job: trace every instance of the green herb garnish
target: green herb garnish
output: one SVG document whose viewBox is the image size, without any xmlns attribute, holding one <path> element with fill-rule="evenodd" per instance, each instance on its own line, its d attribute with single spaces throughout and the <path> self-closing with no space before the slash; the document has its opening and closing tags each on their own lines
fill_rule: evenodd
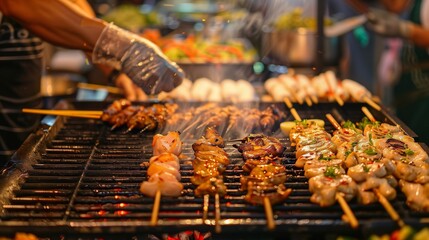
<svg viewBox="0 0 429 240">
<path fill-rule="evenodd" d="M 331 166 L 327 167 L 324 173 L 325 178 L 326 177 L 335 178 L 338 174 L 337 172 L 338 168 L 334 166 Z"/>
<path fill-rule="evenodd" d="M 372 155 L 370 156 L 377 155 L 377 153 L 373 148 L 369 148 L 365 150 L 364 149 L 364 153 L 368 154 L 366 155 Z"/>
<path fill-rule="evenodd" d="M 351 153 L 353 151 L 347 150 L 345 152 L 345 157 L 348 157 Z"/>
<path fill-rule="evenodd" d="M 369 141 L 369 143 L 372 147 L 374 145 L 372 139 L 372 133 L 369 133 L 368 137 Z"/>
<path fill-rule="evenodd" d="M 344 128 L 355 129 L 355 124 L 349 120 L 348 120 L 346 121 L 342 124 L 343 129 Z"/>
<path fill-rule="evenodd" d="M 365 165 L 363 165 L 363 169 L 365 172 L 369 172 L 371 168 L 369 166 Z"/>
<path fill-rule="evenodd" d="M 408 148 L 404 150 L 404 153 L 409 156 L 414 154 L 414 150 L 413 152 L 412 150 Z"/>
<path fill-rule="evenodd" d="M 326 157 L 322 155 L 320 155 L 319 158 L 319 160 L 324 161 L 329 161 L 333 158 L 329 157 Z"/>
</svg>

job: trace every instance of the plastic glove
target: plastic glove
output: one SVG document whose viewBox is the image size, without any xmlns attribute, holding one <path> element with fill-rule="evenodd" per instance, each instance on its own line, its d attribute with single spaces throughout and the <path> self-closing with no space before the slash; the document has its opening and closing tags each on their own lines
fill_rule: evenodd
<svg viewBox="0 0 429 240">
<path fill-rule="evenodd" d="M 99 37 L 93 51 L 92 59 L 94 63 L 102 63 L 113 67 L 128 75 L 129 78 L 147 94 L 156 94 L 162 91 L 169 92 L 181 83 L 184 77 L 184 73 L 175 63 L 168 60 L 167 58 L 155 44 L 137 35 L 109 23 Z"/>
<path fill-rule="evenodd" d="M 371 8 L 366 15 L 368 20 L 367 25 L 371 30 L 383 36 L 390 37 L 395 37 L 408 38 L 410 35 L 410 26 L 411 22 L 404 20 L 400 19 L 397 15 L 380 9 Z"/>
</svg>

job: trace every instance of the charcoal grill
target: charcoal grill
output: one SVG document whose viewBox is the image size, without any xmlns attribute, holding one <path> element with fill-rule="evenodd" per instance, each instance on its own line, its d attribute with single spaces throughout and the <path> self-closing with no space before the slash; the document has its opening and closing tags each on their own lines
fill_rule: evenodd
<svg viewBox="0 0 429 240">
<path fill-rule="evenodd" d="M 106 239 L 136 239 L 147 234 L 175 233 L 187 230 L 197 230 L 201 232 L 214 232 L 214 199 L 210 200 L 209 216 L 206 222 L 202 221 L 202 209 L 203 199 L 194 196 L 193 191 L 195 187 L 190 181 L 193 171 L 189 162 L 183 161 L 181 165 L 182 182 L 184 186 L 183 194 L 178 198 L 161 198 L 158 226 L 149 226 L 154 200 L 139 193 L 139 184 L 147 179 L 145 167 L 139 165 L 148 160 L 152 154 L 151 142 L 154 133 L 124 133 L 124 129 L 117 129 L 111 132 L 110 127 L 97 120 L 57 117 L 51 126 L 42 125 L 38 132 L 30 136 L 14 156 L 1 176 L 0 187 L 0 233 L 10 235 L 18 231 L 34 233 L 39 236 L 55 239 L 61 237 L 85 239 L 81 236 L 95 236 Z M 333 233 L 361 237 L 369 233 L 383 233 L 392 231 L 396 226 L 379 203 L 363 206 L 354 201 L 349 204 L 360 223 L 359 229 L 354 230 L 345 222 L 341 220 L 343 213 L 339 205 L 323 208 L 310 202 L 307 180 L 303 175 L 303 170 L 294 167 L 295 153 L 287 137 L 281 134 L 277 124 L 271 135 L 279 138 L 286 148 L 282 162 L 286 167 L 288 178 L 286 186 L 293 189 L 292 195 L 282 204 L 273 206 L 276 228 L 273 232 L 268 230 L 263 206 L 252 206 L 243 200 L 246 192 L 240 190 L 240 180 L 242 160 L 240 153 L 232 146 L 233 142 L 228 142 L 225 148 L 232 160 L 225 173 L 225 183 L 228 189 L 227 197 L 221 198 L 220 206 L 221 214 L 222 238 L 252 236 L 278 237 L 284 239 L 288 236 L 315 236 L 319 237 Z M 338 119 L 348 119 L 352 121 L 360 121 L 364 115 L 360 110 L 363 105 L 359 103 L 347 103 L 343 108 L 333 103 L 320 103 L 311 107 L 303 106 L 295 106 L 302 118 L 325 118 L 325 113 L 331 113 Z M 410 210 L 405 204 L 405 197 L 398 190 L 398 198 L 391 203 L 405 221 L 411 224 L 419 224 L 429 217 L 428 213 L 417 213 Z M 383 110 L 382 112 L 373 111 L 373 115 L 380 121 L 400 124 L 409 134 L 418 139 L 412 131 L 388 112 Z M 68 102 L 69 108 L 84 109 L 104 109 L 109 103 L 85 102 Z M 184 139 L 183 153 L 192 159 L 193 153 L 191 146 L 195 139 Z M 286 120 L 293 120 L 287 108 L 281 103 L 274 103 L 287 114 Z M 326 120 L 327 131 L 333 131 L 333 126 Z M 253 106 L 263 109 L 266 105 L 258 103 Z M 187 105 L 180 104 L 181 110 L 186 110 Z M 232 136 L 224 136 L 226 141 Z"/>
</svg>

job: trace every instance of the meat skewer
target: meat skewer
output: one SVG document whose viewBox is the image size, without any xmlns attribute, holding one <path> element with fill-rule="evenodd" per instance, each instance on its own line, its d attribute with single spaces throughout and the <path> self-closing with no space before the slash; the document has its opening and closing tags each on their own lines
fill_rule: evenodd
<svg viewBox="0 0 429 240">
<path fill-rule="evenodd" d="M 418 143 L 414 142 L 414 139 L 404 134 L 403 130 L 398 126 L 394 126 L 386 124 L 378 124 L 368 109 L 362 108 L 365 114 L 374 124 L 374 126 L 368 125 L 364 127 L 368 134 L 374 134 L 378 139 L 375 140 L 375 144 L 377 148 L 381 149 L 386 158 L 391 158 L 395 165 L 394 176 L 399 179 L 399 185 L 402 191 L 406 195 L 407 201 L 407 205 L 411 208 L 417 211 L 429 211 L 429 157 L 427 154 Z"/>
<path fill-rule="evenodd" d="M 401 227 L 405 225 L 405 224 L 399 215 L 386 198 L 380 191 L 378 188 L 372 188 L 373 191 L 377 198 L 379 202 L 385 209 L 391 218 Z M 326 114 L 327 119 L 331 122 L 336 129 L 341 131 L 343 129 L 340 125 L 331 114 Z M 372 168 L 368 168 L 368 165 L 362 165 L 364 169 L 364 171 L 368 173 L 370 172 Z M 385 167 L 382 165 L 377 164 L 376 166 L 376 170 L 374 171 L 379 171 Z M 356 167 L 360 167 L 360 165 L 357 165 L 349 169 L 349 173 L 350 175 L 350 171 L 355 169 Z"/>
<path fill-rule="evenodd" d="M 260 134 L 253 134 L 243 139 L 241 145 L 232 145 L 235 147 L 241 152 L 245 161 L 243 168 L 243 171 L 250 172 L 249 176 L 241 176 L 241 190 L 248 190 L 245 200 L 253 204 L 259 204 L 264 206 L 267 220 L 267 226 L 269 230 L 273 230 L 275 227 L 272 210 L 272 205 L 283 201 L 290 195 L 291 189 L 286 189 L 284 183 L 286 180 L 286 171 L 284 167 L 278 163 L 280 157 L 282 156 L 284 148 L 278 139 L 272 137 L 268 137 Z"/>
<path fill-rule="evenodd" d="M 203 223 L 207 218 L 208 214 L 209 196 L 215 196 L 215 231 L 219 234 L 221 231 L 220 220 L 220 196 L 224 196 L 226 193 L 226 186 L 224 185 L 222 173 L 225 171 L 226 167 L 229 163 L 229 159 L 227 154 L 224 150 L 224 141 L 217 131 L 214 127 L 209 127 L 205 129 L 205 134 L 192 145 L 195 157 L 192 163 L 194 170 L 194 175 L 191 179 L 191 182 L 198 186 L 195 190 L 195 196 L 203 196 L 204 199 L 203 204 Z"/>
<path fill-rule="evenodd" d="M 356 228 L 359 224 L 357 220 L 343 195 L 345 193 L 338 193 L 337 191 L 341 189 L 336 189 L 335 192 L 335 200 L 339 203 L 345 214 L 346 219 L 349 221 L 350 225 L 354 228 Z M 320 182 L 316 180 L 324 180 L 325 175 L 318 175 L 317 179 L 311 178 L 310 177 L 309 186 L 315 190 L 323 187 L 323 183 L 322 185 L 318 184 L 323 182 L 324 181 Z M 297 131 L 293 131 L 290 133 L 290 137 L 291 143 L 292 144 L 298 145 L 300 143 L 296 141 L 301 134 L 306 131 L 306 127 L 304 127 Z M 343 175 L 339 174 L 341 175 L 335 175 L 335 177 L 340 176 L 347 179 L 346 181 L 343 180 L 342 182 L 350 184 L 352 184 L 352 182 Z M 318 128 L 317 125 L 312 125 L 310 126 L 315 126 L 316 130 Z M 311 182 L 312 183 L 316 183 L 310 185 L 310 180 Z M 311 130 L 306 134 L 310 133 L 311 135 Z M 339 185 L 337 185 L 337 187 L 342 187 Z M 344 188 L 340 188 L 344 190 L 346 189 Z M 317 199 L 312 197 L 313 199 L 315 200 Z M 297 120 L 302 118 L 299 117 Z M 323 193 L 323 190 L 320 192 Z M 317 196 L 316 194 L 315 197 Z"/>
</svg>

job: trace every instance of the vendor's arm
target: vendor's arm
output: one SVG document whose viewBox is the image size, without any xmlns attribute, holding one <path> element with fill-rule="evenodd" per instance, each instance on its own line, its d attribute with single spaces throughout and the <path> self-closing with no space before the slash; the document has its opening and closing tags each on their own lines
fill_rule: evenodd
<svg viewBox="0 0 429 240">
<path fill-rule="evenodd" d="M 99 36 L 107 24 L 101 20 L 91 17 L 72 2 L 65 0 L 0 0 L 0 11 L 6 16 L 10 16 L 22 23 L 28 29 L 40 37 L 53 44 L 67 48 L 80 49 L 86 51 L 92 51 Z"/>
<path fill-rule="evenodd" d="M 421 26 L 415 24 L 411 24 L 410 27 L 410 34 L 409 39 L 416 45 L 425 48 L 429 48 L 429 29 L 426 29 Z"/>
<path fill-rule="evenodd" d="M 184 77 L 183 71 L 173 62 L 168 59 L 155 44 L 137 35 L 96 18 L 91 17 L 76 5 L 68 0 L 0 0 L 0 11 L 22 23 L 27 28 L 40 37 L 53 44 L 68 48 L 80 49 L 92 53 L 92 62 L 104 64 L 122 71 L 139 87 L 143 89 L 147 94 L 156 94 L 162 91 L 170 91 L 180 84 Z"/>
</svg>

